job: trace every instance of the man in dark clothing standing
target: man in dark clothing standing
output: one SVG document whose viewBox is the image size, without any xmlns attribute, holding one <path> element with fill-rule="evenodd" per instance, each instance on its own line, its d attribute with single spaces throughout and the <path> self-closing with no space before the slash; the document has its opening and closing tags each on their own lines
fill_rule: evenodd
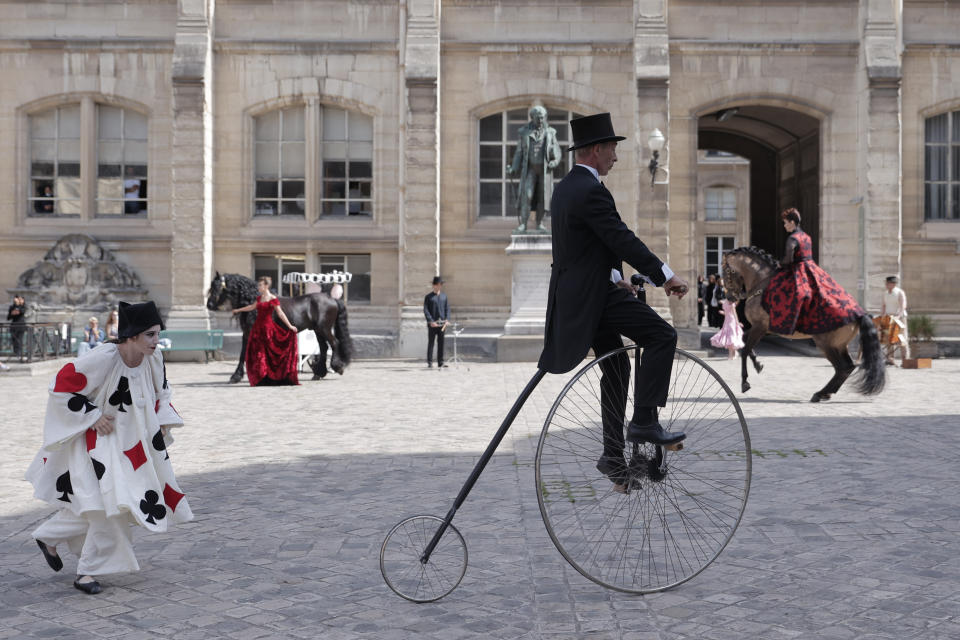
<svg viewBox="0 0 960 640">
<path fill-rule="evenodd" d="M 437 343 L 437 362 L 438 368 L 446 367 L 444 360 L 444 333 L 448 323 L 450 312 L 446 294 L 441 291 L 444 282 L 440 276 L 435 276 L 432 282 L 433 291 L 426 295 L 424 301 L 424 313 L 428 326 L 428 337 L 427 360 L 428 367 L 432 367 L 432 354 L 435 338 Z"/>
<path fill-rule="evenodd" d="M 576 166 L 555 186 L 551 205 L 553 262 L 549 287 L 544 348 L 538 366 L 549 373 L 565 373 L 581 362 L 591 347 L 598 356 L 622 346 L 621 334 L 631 339 L 644 350 L 635 374 L 634 414 L 627 428 L 627 440 L 672 445 L 684 440 L 685 434 L 667 432 L 658 422 L 657 407 L 665 407 L 677 336 L 676 331 L 645 303 L 637 299 L 626 282 L 618 279 L 624 259 L 646 280 L 681 298 L 688 290 L 687 282 L 677 276 L 632 233 L 619 217 L 613 197 L 601 181 L 616 161 L 616 142 L 625 138 L 614 134 L 610 115 L 604 113 L 571 120 Z M 601 366 L 601 412 L 604 435 L 603 454 L 596 467 L 617 484 L 627 469 L 624 457 L 624 425 L 630 363 L 626 354 L 606 360 Z"/>
<path fill-rule="evenodd" d="M 25 299 L 19 295 L 15 295 L 11 304 L 8 309 L 7 320 L 11 323 L 10 332 L 14 356 L 19 358 L 23 356 L 23 335 L 25 331 L 26 314 Z"/>
</svg>

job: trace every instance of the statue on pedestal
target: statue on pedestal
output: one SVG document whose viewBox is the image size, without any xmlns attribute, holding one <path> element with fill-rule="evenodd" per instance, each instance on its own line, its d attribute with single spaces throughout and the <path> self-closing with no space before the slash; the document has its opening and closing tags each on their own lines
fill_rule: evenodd
<svg viewBox="0 0 960 640">
<path fill-rule="evenodd" d="M 519 129 L 517 147 L 512 161 L 507 170 L 507 175 L 520 175 L 515 202 L 519 223 L 515 233 L 549 233 L 542 223 L 552 195 L 553 170 L 560 162 L 562 158 L 555 129 L 547 125 L 547 111 L 543 106 L 535 105 L 528 110 L 529 122 Z M 535 211 L 535 230 L 530 230 L 528 221 L 531 210 Z"/>
</svg>

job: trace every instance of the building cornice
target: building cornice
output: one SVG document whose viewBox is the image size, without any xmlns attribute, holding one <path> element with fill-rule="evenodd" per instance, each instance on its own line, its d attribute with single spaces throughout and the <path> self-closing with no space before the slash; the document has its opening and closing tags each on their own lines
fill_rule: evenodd
<svg viewBox="0 0 960 640">
<path fill-rule="evenodd" d="M 161 53 L 172 53 L 174 49 L 174 38 L 168 39 L 108 38 L 0 38 L 0 53 L 31 51 L 29 52 L 46 51 L 145 51 Z"/>
</svg>

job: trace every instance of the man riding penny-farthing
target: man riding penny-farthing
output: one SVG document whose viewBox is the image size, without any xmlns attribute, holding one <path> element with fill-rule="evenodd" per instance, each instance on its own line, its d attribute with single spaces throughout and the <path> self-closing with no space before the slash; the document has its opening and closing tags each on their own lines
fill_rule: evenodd
<svg viewBox="0 0 960 640">
<path fill-rule="evenodd" d="M 523 390 L 445 517 L 415 516 L 398 523 L 385 539 L 381 552 L 381 570 L 388 585 L 401 596 L 417 602 L 435 601 L 455 588 L 466 571 L 466 543 L 451 521 L 529 395 L 546 373 L 565 374 L 579 365 L 591 348 L 598 357 L 581 368 L 565 386 L 550 410 L 540 436 L 535 463 L 538 502 L 549 535 L 563 556 L 584 576 L 606 587 L 633 593 L 659 592 L 691 579 L 715 559 L 733 535 L 745 507 L 750 477 L 750 445 L 745 423 L 737 401 L 718 375 L 697 358 L 676 348 L 677 331 L 636 295 L 636 287 L 620 276 L 624 260 L 645 280 L 682 299 L 689 285 L 658 258 L 623 224 L 612 196 L 601 181 L 617 161 L 616 146 L 624 137 L 615 135 L 609 113 L 571 120 L 576 166 L 555 186 L 551 202 L 553 262 L 549 287 L 544 347 L 536 373 Z M 624 348 L 621 336 L 635 343 Z"/>
</svg>

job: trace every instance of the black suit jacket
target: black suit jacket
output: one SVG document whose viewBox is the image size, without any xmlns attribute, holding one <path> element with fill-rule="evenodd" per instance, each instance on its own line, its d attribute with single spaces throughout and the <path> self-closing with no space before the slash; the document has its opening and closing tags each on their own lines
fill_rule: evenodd
<svg viewBox="0 0 960 640">
<path fill-rule="evenodd" d="M 449 319 L 450 310 L 446 294 L 441 291 L 440 293 L 431 292 L 424 297 L 424 314 L 428 324 L 432 322 L 441 322 Z"/>
<path fill-rule="evenodd" d="M 612 195 L 586 168 L 576 166 L 555 186 L 551 203 L 553 261 L 548 296 L 544 347 L 538 366 L 549 373 L 566 373 L 582 361 L 593 343 L 611 285 L 610 272 L 613 267 L 622 270 L 623 260 L 660 286 L 664 283 L 663 264 L 621 220 Z"/>
</svg>

